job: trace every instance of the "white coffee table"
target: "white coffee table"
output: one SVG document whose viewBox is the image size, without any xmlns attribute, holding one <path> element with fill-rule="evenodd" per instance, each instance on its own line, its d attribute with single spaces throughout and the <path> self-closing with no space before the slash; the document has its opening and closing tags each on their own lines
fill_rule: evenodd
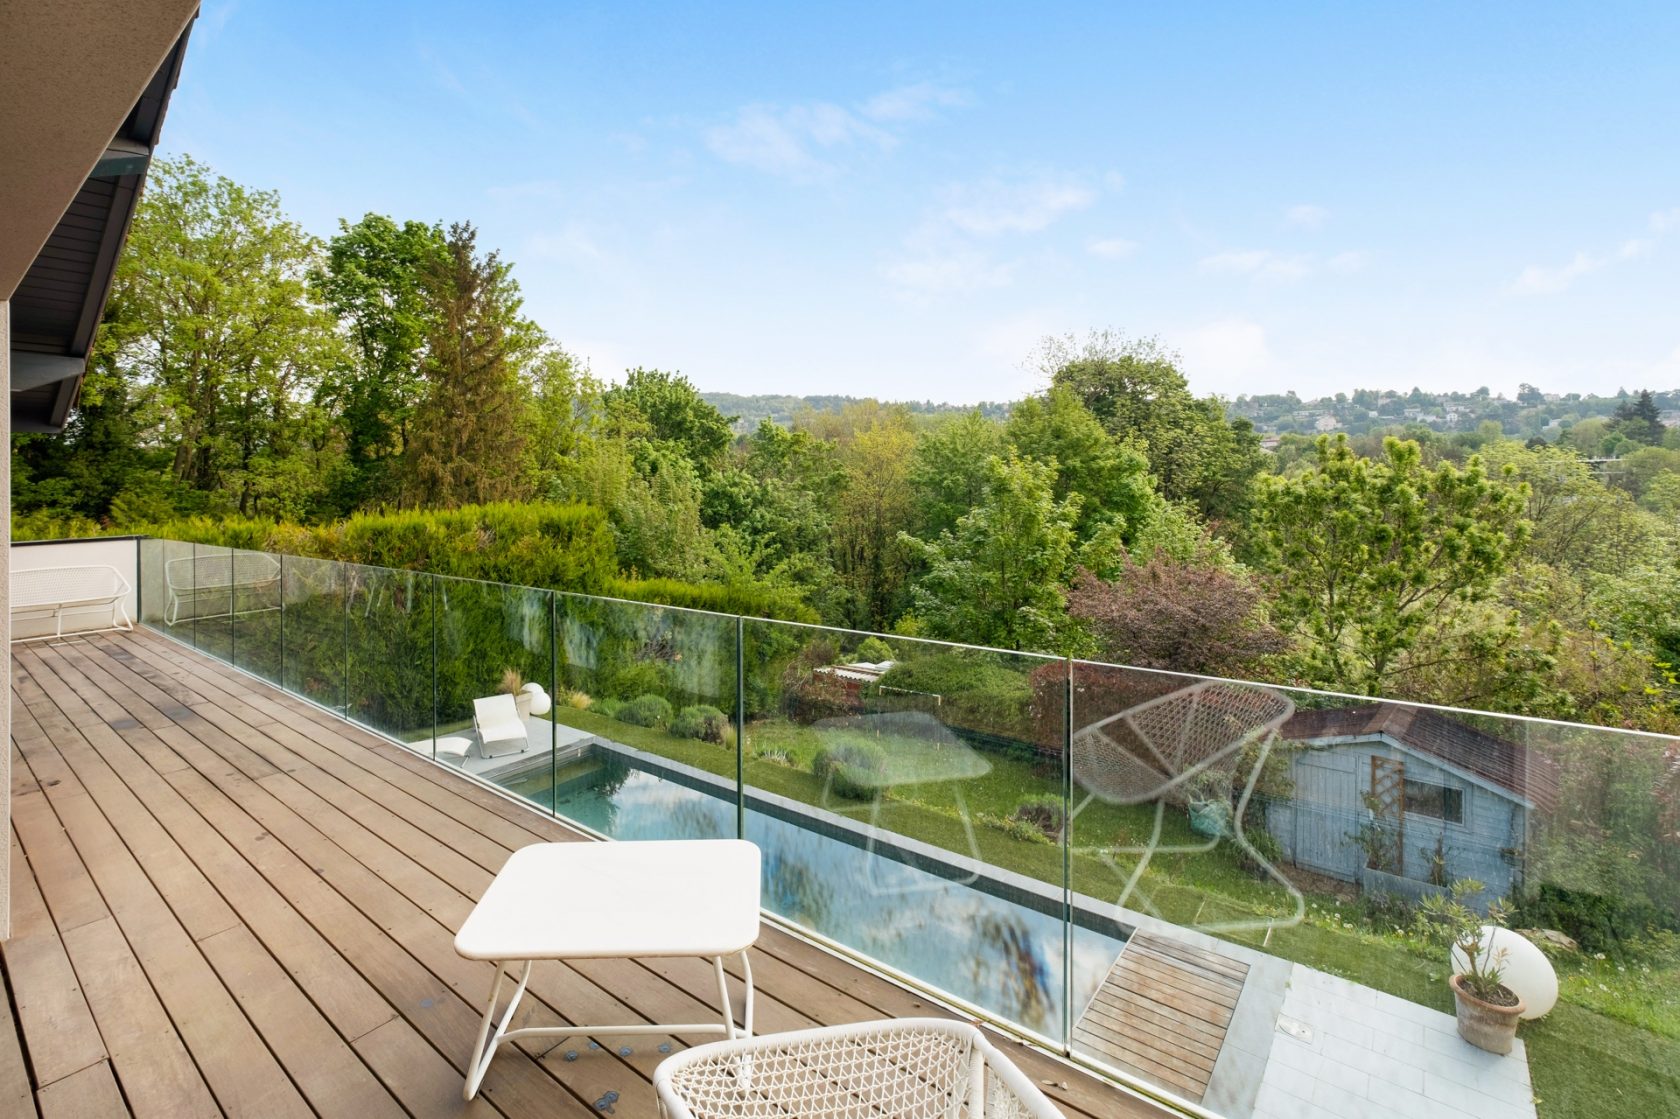
<svg viewBox="0 0 1680 1119">
<path fill-rule="evenodd" d="M 756 845 L 740 840 L 545 843 L 519 849 L 508 860 L 460 928 L 455 940 L 456 951 L 465 958 L 493 962 L 497 968 L 465 1083 L 465 1099 L 473 1099 L 499 1045 L 526 1037 L 607 1034 L 723 1033 L 726 1037 L 752 1036 L 753 984 L 747 953 L 759 932 L 760 854 Z M 507 1029 L 526 989 L 534 960 L 706 956 L 713 962 L 722 1013 L 722 1023 L 531 1027 Z M 742 1028 L 737 1030 L 722 957 L 739 954 L 746 979 Z M 495 1014 L 508 964 L 523 964 L 519 981 L 499 1022 Z"/>
</svg>

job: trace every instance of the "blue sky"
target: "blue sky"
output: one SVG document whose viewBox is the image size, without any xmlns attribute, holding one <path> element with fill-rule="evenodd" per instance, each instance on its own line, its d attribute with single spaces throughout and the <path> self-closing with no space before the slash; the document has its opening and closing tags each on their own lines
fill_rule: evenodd
<svg viewBox="0 0 1680 1119">
<path fill-rule="evenodd" d="M 1573 391 L 1680 384 L 1680 4 L 1310 5 L 1013 4 L 749 5 L 298 3 L 206 2 L 165 131 L 165 143 L 246 184 L 279 190 L 287 212 L 320 236 L 369 210 L 432 221 L 469 220 L 515 264 L 531 316 L 605 377 L 634 364 L 682 370 L 704 390 L 870 395 L 962 401 L 1015 398 L 1042 383 L 1029 359 L 1042 336 L 1102 328 L 1158 337 L 1179 351 L 1197 392 L 1332 392 L 1361 386 Z"/>
</svg>

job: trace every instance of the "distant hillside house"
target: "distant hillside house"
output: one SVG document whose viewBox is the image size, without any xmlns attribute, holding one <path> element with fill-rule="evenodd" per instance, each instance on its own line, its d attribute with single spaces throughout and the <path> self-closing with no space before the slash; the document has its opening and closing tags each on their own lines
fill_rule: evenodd
<svg viewBox="0 0 1680 1119">
<path fill-rule="evenodd" d="M 1293 797 L 1269 804 L 1266 821 L 1288 861 L 1314 872 L 1360 884 L 1364 891 L 1414 897 L 1461 878 L 1474 878 L 1487 886 L 1489 896 L 1511 896 L 1520 886 L 1533 811 L 1554 808 L 1559 784 L 1554 764 L 1536 752 L 1441 713 L 1385 704 L 1369 704 L 1352 708 L 1298 711 L 1279 732 L 1289 744 Z"/>
</svg>

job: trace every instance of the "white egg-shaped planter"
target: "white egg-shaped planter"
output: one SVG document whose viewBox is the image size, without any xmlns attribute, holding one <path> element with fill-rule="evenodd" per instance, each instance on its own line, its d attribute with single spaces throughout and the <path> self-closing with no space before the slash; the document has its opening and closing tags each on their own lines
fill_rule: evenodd
<svg viewBox="0 0 1680 1119">
<path fill-rule="evenodd" d="M 1482 932 L 1481 964 L 1485 967 L 1491 953 L 1504 949 L 1501 980 L 1506 987 L 1524 1001 L 1525 1008 L 1521 1016 L 1525 1021 L 1540 1018 L 1550 1011 L 1558 999 L 1559 987 L 1555 969 L 1542 950 L 1526 938 L 1511 930 L 1484 925 Z M 1455 945 L 1451 953 L 1452 966 L 1455 972 L 1461 973 L 1468 969 L 1467 955 Z"/>
<path fill-rule="evenodd" d="M 550 697 L 542 687 L 536 681 L 524 685 L 523 691 L 530 696 L 529 705 L 530 714 L 539 717 L 548 714 L 552 709 L 552 702 Z"/>
</svg>

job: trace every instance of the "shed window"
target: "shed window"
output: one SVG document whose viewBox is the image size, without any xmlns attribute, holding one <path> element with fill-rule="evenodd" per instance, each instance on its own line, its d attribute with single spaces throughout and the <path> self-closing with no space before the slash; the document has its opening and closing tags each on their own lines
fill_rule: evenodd
<svg viewBox="0 0 1680 1119">
<path fill-rule="evenodd" d="M 1405 809 L 1410 814 L 1428 817 L 1454 823 L 1463 823 L 1463 791 L 1458 788 L 1408 779 L 1405 783 Z"/>
</svg>

